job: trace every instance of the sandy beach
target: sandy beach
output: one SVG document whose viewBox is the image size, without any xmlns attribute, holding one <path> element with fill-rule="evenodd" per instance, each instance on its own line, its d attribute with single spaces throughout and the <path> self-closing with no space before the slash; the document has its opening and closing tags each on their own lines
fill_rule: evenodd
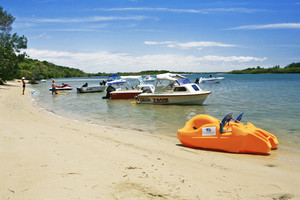
<svg viewBox="0 0 300 200">
<path fill-rule="evenodd" d="M 21 83 L 13 80 L 0 88 L 0 200 L 9 200 L 28 199 L 32 200 L 53 199 L 160 199 L 300 199 L 300 155 L 279 149 L 272 152 L 268 156 L 241 154 L 235 154 L 188 148 L 181 145 L 174 132 L 174 137 L 152 135 L 146 132 L 122 129 L 114 127 L 92 125 L 56 116 L 40 109 L 32 104 L 28 87 L 22 96 Z"/>
</svg>

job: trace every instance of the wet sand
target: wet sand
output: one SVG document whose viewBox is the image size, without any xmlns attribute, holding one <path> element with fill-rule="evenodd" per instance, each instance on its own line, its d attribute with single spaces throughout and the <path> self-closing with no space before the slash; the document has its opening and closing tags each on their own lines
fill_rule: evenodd
<svg viewBox="0 0 300 200">
<path fill-rule="evenodd" d="M 299 154 L 279 150 L 273 151 L 267 156 L 257 155 L 237 154 L 193 149 L 182 146 L 176 137 L 158 136 L 145 132 L 122 129 L 114 127 L 92 125 L 59 117 L 46 112 L 32 105 L 28 87 L 23 96 L 21 83 L 13 81 L 4 86 L 0 86 L 0 199 L 29 199 L 33 200 L 48 199 L 205 199 L 300 199 L 300 181 Z"/>
</svg>

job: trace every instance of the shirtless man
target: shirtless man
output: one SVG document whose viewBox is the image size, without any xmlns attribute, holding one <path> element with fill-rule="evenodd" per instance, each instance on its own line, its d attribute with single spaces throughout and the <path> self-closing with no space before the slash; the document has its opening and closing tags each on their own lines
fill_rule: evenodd
<svg viewBox="0 0 300 200">
<path fill-rule="evenodd" d="M 52 83 L 52 96 L 54 93 L 57 94 L 56 89 L 55 85 L 56 87 L 55 82 L 55 80 L 53 78 Z"/>
</svg>

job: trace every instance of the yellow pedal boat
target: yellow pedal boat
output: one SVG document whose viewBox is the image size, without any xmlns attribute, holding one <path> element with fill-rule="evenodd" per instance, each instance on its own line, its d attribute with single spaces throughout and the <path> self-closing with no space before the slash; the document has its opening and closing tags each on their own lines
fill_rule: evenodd
<svg viewBox="0 0 300 200">
<path fill-rule="evenodd" d="M 272 134 L 268 132 L 256 127 L 251 123 L 244 124 L 240 122 L 242 117 L 243 113 L 236 119 L 232 119 L 232 113 L 227 114 L 222 121 L 208 115 L 198 115 L 189 120 L 183 128 L 178 130 L 177 135 L 178 138 L 183 145 L 190 147 L 194 147 L 206 149 L 217 150 L 236 153 L 243 153 L 266 154 L 272 149 L 276 149 L 278 145 L 278 141 L 276 137 Z M 234 121 L 231 124 L 230 121 Z"/>
</svg>

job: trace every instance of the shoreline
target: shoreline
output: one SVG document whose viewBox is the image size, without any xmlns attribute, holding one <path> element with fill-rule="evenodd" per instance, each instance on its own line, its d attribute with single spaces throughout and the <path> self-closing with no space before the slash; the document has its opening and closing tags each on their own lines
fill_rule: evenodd
<svg viewBox="0 0 300 200">
<path fill-rule="evenodd" d="M 6 85 L 0 87 L 0 141 L 1 169 L 0 195 L 1 199 L 133 199 L 238 199 L 300 199 L 300 182 L 299 155 L 293 154 L 286 150 L 282 151 L 273 151 L 267 156 L 228 153 L 202 150 L 183 147 L 176 138 L 148 133 L 142 134 L 137 131 L 114 127 L 94 125 L 59 117 L 37 108 L 30 101 L 28 87 L 26 88 L 25 95 L 21 95 L 21 84 L 13 80 Z"/>
</svg>

